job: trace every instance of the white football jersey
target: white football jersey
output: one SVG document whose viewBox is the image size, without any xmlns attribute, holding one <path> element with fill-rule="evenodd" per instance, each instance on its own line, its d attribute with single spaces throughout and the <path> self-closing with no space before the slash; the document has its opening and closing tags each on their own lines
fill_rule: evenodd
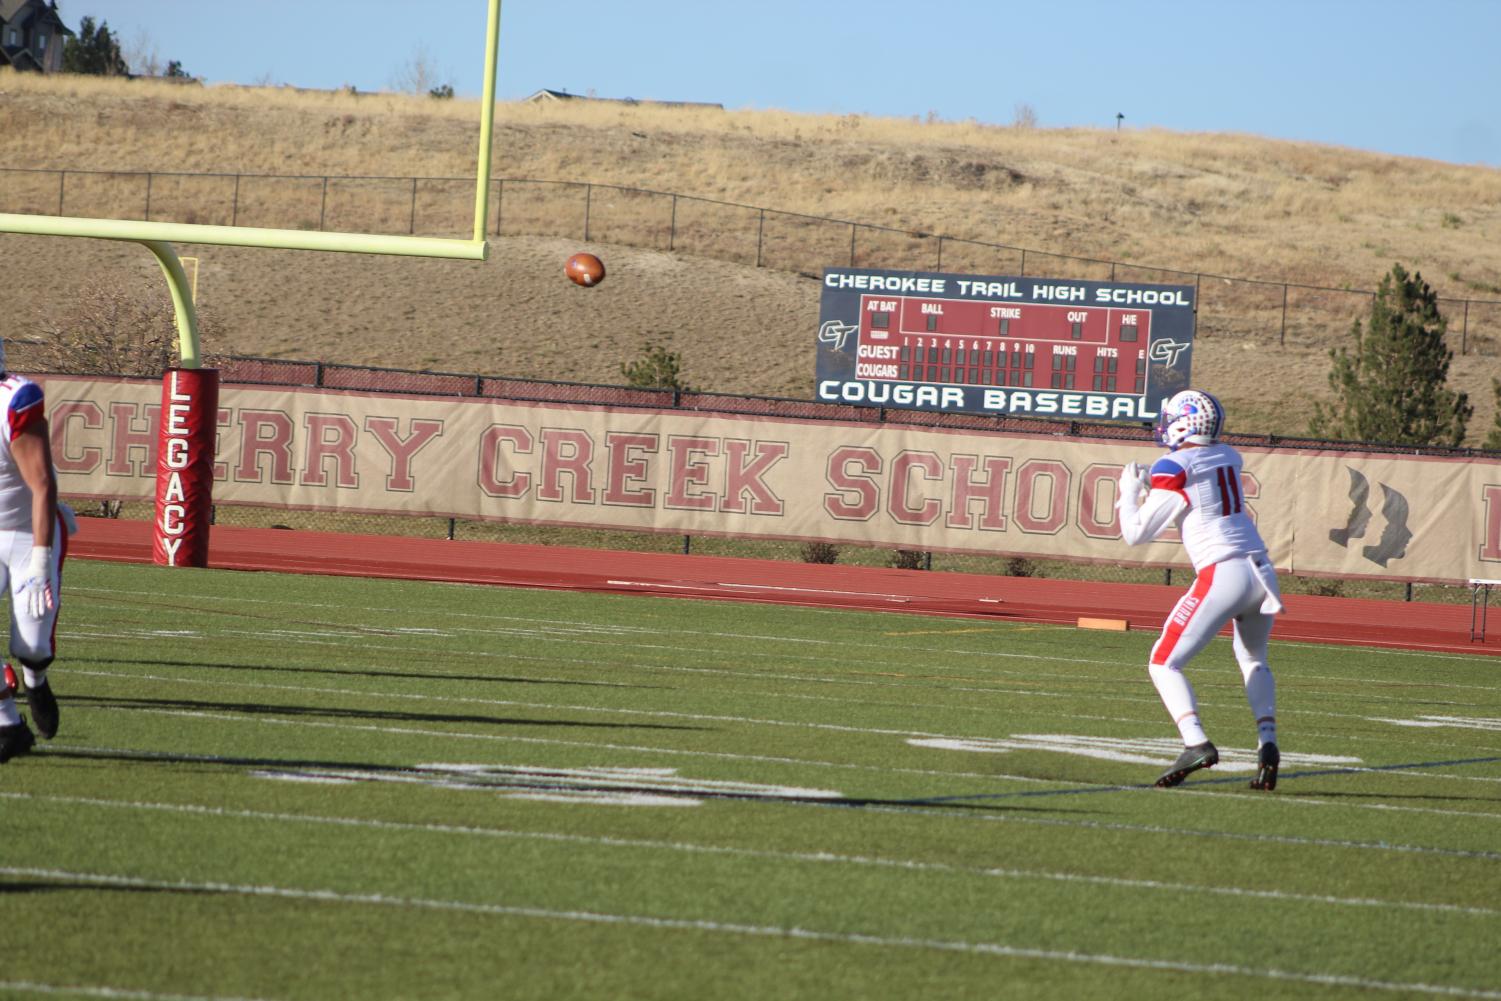
<svg viewBox="0 0 1501 1001">
<path fill-rule="evenodd" d="M 1230 445 L 1216 444 L 1180 449 L 1158 459 L 1150 469 L 1150 492 L 1142 507 L 1142 522 L 1154 522 L 1171 508 L 1182 508 L 1166 518 L 1167 524 L 1178 524 L 1187 554 L 1196 571 L 1231 558 L 1263 552 L 1267 548 L 1245 507 L 1241 486 L 1242 458 Z"/>
<path fill-rule="evenodd" d="M 40 386 L 21 376 L 9 374 L 0 382 L 0 414 L 4 414 L 0 426 L 0 530 L 32 530 L 32 493 L 17 469 L 10 446 L 16 434 L 45 418 L 44 398 Z"/>
</svg>

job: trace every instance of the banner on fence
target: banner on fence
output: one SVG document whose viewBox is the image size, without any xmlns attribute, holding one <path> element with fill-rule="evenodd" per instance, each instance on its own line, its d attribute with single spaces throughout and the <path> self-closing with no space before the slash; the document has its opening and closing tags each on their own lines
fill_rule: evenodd
<svg viewBox="0 0 1501 1001">
<path fill-rule="evenodd" d="M 738 415 L 226 385 L 220 393 L 214 497 L 218 502 L 345 512 L 407 514 L 709 535 L 759 536 L 928 550 L 1183 566 L 1182 547 L 1165 541 L 1131 550 L 1121 542 L 1114 514 L 1117 475 L 1126 461 L 1150 463 L 1157 451 L 1148 444 Z M 1243 494 L 1279 567 L 1297 572 L 1439 581 L 1501 576 L 1501 461 L 1246 448 Z M 157 460 L 160 389 L 156 382 L 53 377 L 44 381 L 61 490 L 76 497 L 152 498 Z"/>
<path fill-rule="evenodd" d="M 815 382 L 820 401 L 927 410 L 1152 422 L 1165 399 L 1188 385 L 1195 326 L 1195 287 L 1055 279 L 839 268 L 823 273 Z"/>
</svg>

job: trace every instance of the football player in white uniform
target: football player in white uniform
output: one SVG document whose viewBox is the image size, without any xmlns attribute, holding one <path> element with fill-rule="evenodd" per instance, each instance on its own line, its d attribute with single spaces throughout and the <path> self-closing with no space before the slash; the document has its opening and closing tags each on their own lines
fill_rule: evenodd
<svg viewBox="0 0 1501 1001">
<path fill-rule="evenodd" d="M 57 485 L 42 391 L 34 382 L 5 371 L 3 348 L 0 344 L 0 572 L 8 582 L 11 599 L 9 650 L 21 665 L 32 722 L 42 737 L 49 739 L 57 732 L 60 711 L 46 676 L 52 659 L 60 593 L 60 569 L 72 523 L 71 513 L 57 503 Z M 31 750 L 36 737 L 14 703 L 18 680 L 10 663 L 0 669 L 0 763 Z"/>
<path fill-rule="evenodd" d="M 1194 690 L 1181 669 L 1229 622 L 1233 622 L 1233 647 L 1258 732 L 1258 770 L 1250 788 L 1268 790 L 1275 788 L 1280 757 L 1276 742 L 1275 683 L 1267 662 L 1268 642 L 1275 615 L 1283 610 L 1276 575 L 1257 527 L 1245 510 L 1241 489 L 1242 458 L 1235 449 L 1218 441 L 1223 428 L 1223 407 L 1210 393 L 1189 389 L 1174 395 L 1164 406 L 1157 425 L 1157 440 L 1170 450 L 1145 472 L 1138 463 L 1128 463 L 1121 476 L 1117 503 L 1123 540 L 1132 545 L 1146 544 L 1176 526 L 1197 576 L 1191 588 L 1175 606 L 1151 652 L 1149 673 L 1186 746 L 1181 755 L 1155 782 L 1160 787 L 1178 786 L 1190 772 L 1217 764 L 1219 753 L 1201 726 Z"/>
</svg>

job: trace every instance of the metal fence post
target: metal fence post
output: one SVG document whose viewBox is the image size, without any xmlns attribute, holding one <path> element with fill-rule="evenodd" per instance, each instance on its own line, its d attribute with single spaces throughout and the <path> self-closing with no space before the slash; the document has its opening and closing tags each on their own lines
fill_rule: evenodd
<svg viewBox="0 0 1501 1001">
<path fill-rule="evenodd" d="M 498 238 L 501 234 L 502 222 L 504 184 L 504 178 L 500 178 L 497 186 L 496 207 L 496 225 L 495 234 Z"/>
<path fill-rule="evenodd" d="M 323 231 L 325 226 L 326 212 L 326 205 L 329 177 L 325 175 L 322 181 L 322 196 L 320 208 L 319 232 Z"/>
<path fill-rule="evenodd" d="M 673 193 L 671 203 L 671 213 L 669 231 L 669 243 L 668 250 L 672 252 L 675 248 L 675 237 L 678 196 Z"/>
<path fill-rule="evenodd" d="M 856 239 L 857 225 L 852 223 L 851 228 L 849 262 L 848 266 L 852 268 L 855 266 L 856 254 Z"/>
<path fill-rule="evenodd" d="M 1468 316 L 1470 301 L 1466 298 L 1464 305 L 1462 328 L 1461 355 L 1467 354 Z"/>
<path fill-rule="evenodd" d="M 758 233 L 755 267 L 762 267 L 762 255 L 764 232 L 765 208 L 759 210 Z"/>
<path fill-rule="evenodd" d="M 592 184 L 586 184 L 586 200 L 584 218 L 584 227 L 583 238 L 585 243 L 589 242 L 590 238 L 590 216 L 592 204 Z"/>
<path fill-rule="evenodd" d="M 151 172 L 147 172 L 146 177 L 145 205 L 144 212 L 144 220 L 149 222 L 151 218 L 151 198 L 154 174 Z"/>
<path fill-rule="evenodd" d="M 942 259 L 944 236 L 940 234 L 937 238 L 937 259 L 934 270 L 937 271 L 942 271 Z"/>
<path fill-rule="evenodd" d="M 418 179 L 413 176 L 411 186 L 411 197 L 409 227 L 409 235 L 415 235 L 415 221 Z"/>
<path fill-rule="evenodd" d="M 1285 344 L 1285 337 L 1287 318 L 1288 292 L 1288 286 L 1284 283 L 1283 288 L 1281 319 L 1281 327 L 1279 333 L 1279 346 Z"/>
<path fill-rule="evenodd" d="M 1020 260 L 1020 265 L 1019 276 L 1026 276 L 1026 251 L 1024 247 L 1021 251 Z"/>
<path fill-rule="evenodd" d="M 64 215 L 65 187 L 66 169 L 59 172 L 58 210 L 56 214 L 60 217 Z"/>
<path fill-rule="evenodd" d="M 233 226 L 237 225 L 238 205 L 241 175 L 236 172 L 232 199 L 232 212 L 230 225 Z"/>
</svg>

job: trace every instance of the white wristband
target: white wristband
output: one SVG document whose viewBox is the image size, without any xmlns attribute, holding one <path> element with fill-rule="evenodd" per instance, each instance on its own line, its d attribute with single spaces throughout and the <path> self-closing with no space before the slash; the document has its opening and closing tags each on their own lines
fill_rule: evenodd
<svg viewBox="0 0 1501 1001">
<path fill-rule="evenodd" d="M 30 576 L 35 577 L 41 577 L 46 578 L 50 576 L 52 557 L 52 548 L 47 546 L 33 546 L 31 553 L 31 565 Z"/>
</svg>

